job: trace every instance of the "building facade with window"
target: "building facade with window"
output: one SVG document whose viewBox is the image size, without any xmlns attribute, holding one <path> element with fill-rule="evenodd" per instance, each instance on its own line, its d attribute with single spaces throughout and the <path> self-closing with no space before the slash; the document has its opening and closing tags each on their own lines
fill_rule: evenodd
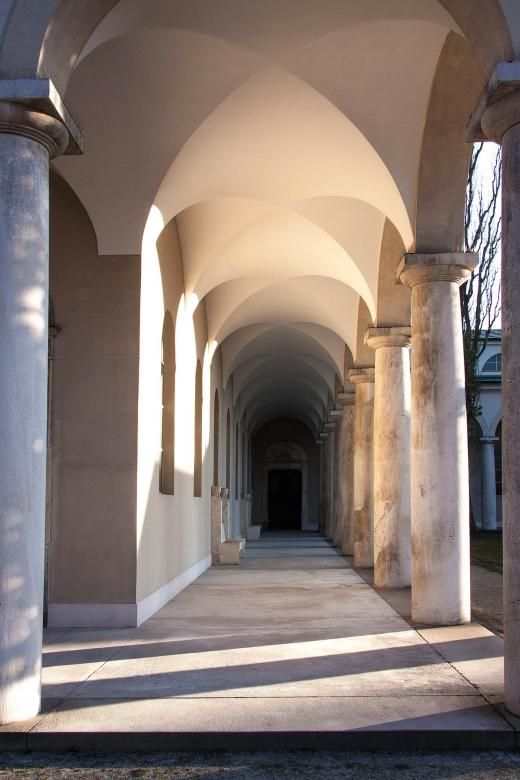
<svg viewBox="0 0 520 780">
<path fill-rule="evenodd" d="M 478 373 L 481 411 L 477 429 L 470 440 L 470 493 L 472 522 L 475 528 L 491 531 L 501 530 L 502 526 L 502 389 L 502 335 L 500 330 L 492 330 L 489 336 L 487 344 L 478 362 Z"/>
</svg>

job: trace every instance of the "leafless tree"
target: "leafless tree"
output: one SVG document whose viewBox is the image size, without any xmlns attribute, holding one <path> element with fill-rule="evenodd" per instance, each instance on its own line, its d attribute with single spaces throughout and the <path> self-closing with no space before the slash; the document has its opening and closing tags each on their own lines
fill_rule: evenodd
<svg viewBox="0 0 520 780">
<path fill-rule="evenodd" d="M 468 177 L 465 214 L 465 250 L 478 253 L 480 260 L 479 266 L 460 290 L 460 295 L 463 329 L 468 425 L 470 436 L 477 430 L 476 422 L 481 412 L 477 372 L 478 360 L 486 347 L 490 332 L 500 316 L 501 298 L 500 292 L 501 188 L 501 151 L 499 146 L 489 174 L 483 178 L 480 172 L 484 145 L 480 143 L 473 146 Z"/>
</svg>

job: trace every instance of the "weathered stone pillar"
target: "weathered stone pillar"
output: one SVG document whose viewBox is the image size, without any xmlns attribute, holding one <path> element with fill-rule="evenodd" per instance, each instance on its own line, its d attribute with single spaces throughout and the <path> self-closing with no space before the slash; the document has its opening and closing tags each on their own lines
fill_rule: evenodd
<svg viewBox="0 0 520 780">
<path fill-rule="evenodd" d="M 370 328 L 367 332 L 365 341 L 375 352 L 374 441 L 374 584 L 378 587 L 405 587 L 411 585 L 411 528 L 410 505 L 410 407 L 411 403 L 410 374 L 410 328 L 402 327 Z"/>
<path fill-rule="evenodd" d="M 324 533 L 325 517 L 325 489 L 326 477 L 325 472 L 326 434 L 322 432 L 319 439 L 316 440 L 316 443 L 319 447 L 319 470 L 320 479 L 319 492 L 319 508 L 318 527 L 321 533 Z"/>
<path fill-rule="evenodd" d="M 354 566 L 359 568 L 372 567 L 374 563 L 373 512 L 373 421 L 374 399 L 374 368 L 361 368 L 350 370 L 348 379 L 355 385 L 354 459 Z"/>
<path fill-rule="evenodd" d="M 334 449 L 335 447 L 334 424 L 326 421 L 324 428 L 327 435 L 325 442 L 325 491 L 324 496 L 325 504 L 324 535 L 331 540 L 333 519 L 334 513 Z"/>
<path fill-rule="evenodd" d="M 329 414 L 329 419 L 334 425 L 334 450 L 333 471 L 334 475 L 333 482 L 333 512 L 331 526 L 331 538 L 334 546 L 340 548 L 342 544 L 342 520 L 340 501 L 340 483 L 341 479 L 340 470 L 341 428 L 342 409 L 335 408 Z"/>
<path fill-rule="evenodd" d="M 499 440 L 495 437 L 489 438 L 481 438 L 481 514 L 482 530 L 491 531 L 495 531 L 497 527 L 497 505 L 496 482 L 495 457 L 495 443 Z"/>
<path fill-rule="evenodd" d="M 220 494 L 222 509 L 222 523 L 224 530 L 226 540 L 231 539 L 233 535 L 231 532 L 230 524 L 229 507 L 229 488 L 220 488 Z"/>
<path fill-rule="evenodd" d="M 520 298 L 520 91 L 518 87 L 520 80 L 520 61 L 498 63 L 468 127 L 470 140 L 490 139 L 502 145 L 502 304 L 502 410 L 503 508 L 502 512 L 504 557 L 503 572 L 504 603 L 505 675 L 505 702 L 507 709 L 520 716 L 520 472 L 518 466 L 518 453 L 520 449 L 520 387 L 518 381 L 520 374 L 520 308 L 517 303 Z"/>
<path fill-rule="evenodd" d="M 354 471 L 354 433 L 355 411 L 355 393 L 340 393 L 337 398 L 338 404 L 344 407 L 338 432 L 339 448 L 338 479 L 336 493 L 337 509 L 337 521 L 340 537 L 339 545 L 343 555 L 354 556 L 354 528 L 353 505 Z"/>
<path fill-rule="evenodd" d="M 0 724 L 30 718 L 38 713 L 40 705 L 46 483 L 48 306 L 49 159 L 62 153 L 69 147 L 71 122 L 47 80 L 0 81 L 0 436 L 1 446 L 0 469 Z M 31 103 L 39 107 L 32 111 Z"/>
<path fill-rule="evenodd" d="M 222 511 L 221 490 L 220 486 L 216 485 L 211 487 L 210 511 L 211 535 L 211 543 L 212 565 L 218 565 L 221 563 L 222 522 Z"/>
<path fill-rule="evenodd" d="M 477 265 L 477 257 L 472 253 L 410 254 L 405 256 L 398 269 L 398 278 L 412 289 L 412 398 L 411 445 L 412 575 L 412 618 L 416 623 L 446 625 L 465 623 L 470 620 L 469 525 L 469 485 L 464 363 L 459 288 Z"/>
</svg>

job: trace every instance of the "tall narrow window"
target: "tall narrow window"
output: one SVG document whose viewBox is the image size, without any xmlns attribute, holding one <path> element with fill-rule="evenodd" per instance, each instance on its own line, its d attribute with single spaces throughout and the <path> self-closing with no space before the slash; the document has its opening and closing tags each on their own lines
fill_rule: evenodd
<svg viewBox="0 0 520 780">
<path fill-rule="evenodd" d="M 219 428 L 220 430 L 219 421 L 219 401 L 218 390 L 215 389 L 213 422 L 213 485 L 219 485 Z"/>
<path fill-rule="evenodd" d="M 227 412 L 226 425 L 226 480 L 225 487 L 229 489 L 230 487 L 230 437 L 231 433 L 230 428 L 230 413 L 229 408 Z"/>
<path fill-rule="evenodd" d="M 199 497 L 202 495 L 202 403 L 203 399 L 202 394 L 202 370 L 200 360 L 197 364 L 195 379 L 195 408 L 194 431 L 194 496 Z"/>
<path fill-rule="evenodd" d="M 160 476 L 160 482 L 159 489 L 162 494 L 174 495 L 174 458 L 175 392 L 175 339 L 173 321 L 170 313 L 166 312 L 164 317 L 162 337 L 162 430 Z"/>
<path fill-rule="evenodd" d="M 235 431 L 235 472 L 234 476 L 235 488 L 235 499 L 239 499 L 239 432 L 238 423 L 237 421 Z"/>
</svg>

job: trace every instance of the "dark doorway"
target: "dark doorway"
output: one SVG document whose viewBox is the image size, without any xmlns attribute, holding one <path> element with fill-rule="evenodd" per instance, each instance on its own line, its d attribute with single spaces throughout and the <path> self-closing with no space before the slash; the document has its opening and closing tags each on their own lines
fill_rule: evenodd
<svg viewBox="0 0 520 780">
<path fill-rule="evenodd" d="M 268 488 L 268 529 L 273 530 L 301 530 L 301 471 L 293 469 L 269 471 Z"/>
</svg>

